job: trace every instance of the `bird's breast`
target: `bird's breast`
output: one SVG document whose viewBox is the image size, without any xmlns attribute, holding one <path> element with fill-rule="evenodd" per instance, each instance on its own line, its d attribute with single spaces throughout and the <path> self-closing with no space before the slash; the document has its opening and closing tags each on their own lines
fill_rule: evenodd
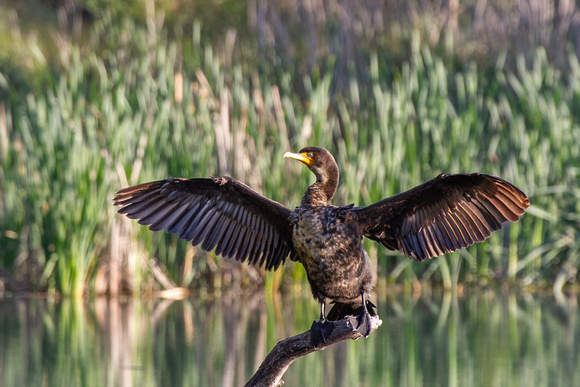
<svg viewBox="0 0 580 387">
<path fill-rule="evenodd" d="M 300 252 L 306 255 L 321 255 L 325 256 L 356 246 L 360 245 L 360 235 L 354 226 L 349 223 L 334 207 L 316 207 L 309 209 L 299 209 L 292 220 L 293 226 L 293 240 L 295 248 Z"/>
<path fill-rule="evenodd" d="M 293 226 L 293 245 L 298 254 L 298 259 L 303 265 L 314 291 L 318 290 L 322 295 L 335 299 L 347 299 L 359 297 L 363 283 L 370 281 L 370 264 L 361 243 L 361 238 L 357 225 L 341 212 L 341 207 L 328 207 L 301 208 L 297 209 L 291 218 Z"/>
</svg>

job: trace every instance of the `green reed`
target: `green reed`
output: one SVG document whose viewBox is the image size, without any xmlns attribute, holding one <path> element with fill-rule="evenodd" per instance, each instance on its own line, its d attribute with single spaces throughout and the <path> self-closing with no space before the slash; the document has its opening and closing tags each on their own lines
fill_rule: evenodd
<svg viewBox="0 0 580 387">
<path fill-rule="evenodd" d="M 198 23 L 194 26 L 192 39 L 168 40 L 166 31 L 151 31 L 127 21 L 117 24 L 106 18 L 95 21 L 89 45 L 81 46 L 62 40 L 60 49 L 70 53 L 59 72 L 38 67 L 34 78 L 44 85 L 22 93 L 0 67 L 6 97 L 0 101 L 0 135 L 8 140 L 0 148 L 0 238 L 3 245 L 1 263 L 30 288 L 80 296 L 85 292 L 150 291 L 161 289 L 150 270 L 152 257 L 165 269 L 163 275 L 171 284 L 195 288 L 204 293 L 224 289 L 231 283 L 243 286 L 246 278 L 265 273 L 214 258 L 165 233 L 153 233 L 116 215 L 110 201 L 115 191 L 127 185 L 174 176 L 194 177 L 228 174 L 293 209 L 313 177 L 304 167 L 281 158 L 284 151 L 311 145 L 327 146 L 336 157 L 343 175 L 334 203 L 366 205 L 421 183 L 441 173 L 482 172 L 501 176 L 524 189 L 533 205 L 520 222 L 494 234 L 489 242 L 418 265 L 380 246 L 366 245 L 383 279 L 408 285 L 417 279 L 450 288 L 460 282 L 491 284 L 506 281 L 523 285 L 549 285 L 574 280 L 578 265 L 580 189 L 578 184 L 580 129 L 576 120 L 580 95 L 580 66 L 575 55 L 569 58 L 571 71 L 564 75 L 552 66 L 541 49 L 532 63 L 519 62 L 515 72 L 505 68 L 502 56 L 493 69 L 480 70 L 472 62 L 460 66 L 413 41 L 409 60 L 393 70 L 376 54 L 369 55 L 369 83 L 350 80 L 348 88 L 335 92 L 331 72 L 303 76 L 304 98 L 295 91 L 291 72 L 263 65 L 256 69 L 240 62 L 221 46 L 201 43 Z M 302 269 L 297 265 L 287 267 L 283 276 L 306 283 Z M 234 274 L 223 277 L 222 269 Z"/>
</svg>

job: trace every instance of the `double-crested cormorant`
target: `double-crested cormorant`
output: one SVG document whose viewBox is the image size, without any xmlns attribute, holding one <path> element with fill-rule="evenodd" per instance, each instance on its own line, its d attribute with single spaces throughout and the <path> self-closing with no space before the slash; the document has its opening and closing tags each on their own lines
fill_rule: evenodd
<svg viewBox="0 0 580 387">
<path fill-rule="evenodd" d="M 283 156 L 301 161 L 315 174 L 317 180 L 305 192 L 300 206 L 293 211 L 259 194 L 240 182 L 229 177 L 197 178 L 192 179 L 174 178 L 137 185 L 118 191 L 113 204 L 120 206 L 119 212 L 156 231 L 164 229 L 207 251 L 215 250 L 217 254 L 271 270 L 278 268 L 288 256 L 304 265 L 314 298 L 321 303 L 321 319 L 313 325 L 313 342 L 325 341 L 325 301 L 328 297 L 336 302 L 338 310 L 360 310 L 358 329 L 365 337 L 370 334 L 370 313 L 374 313 L 373 305 L 367 298 L 373 286 L 370 262 L 361 242 L 363 236 L 378 242 L 391 250 L 398 250 L 417 262 L 463 248 L 484 240 L 507 221 L 516 222 L 530 204 L 526 195 L 513 185 L 499 178 L 479 173 L 448 175 L 442 174 L 408 191 L 380 201 L 367 207 L 333 206 L 329 204 L 337 189 L 339 178 L 338 167 L 332 155 L 322 147 L 305 147 L 298 153 L 286 152 Z M 342 317 L 345 313 L 338 311 L 332 315 Z"/>
</svg>

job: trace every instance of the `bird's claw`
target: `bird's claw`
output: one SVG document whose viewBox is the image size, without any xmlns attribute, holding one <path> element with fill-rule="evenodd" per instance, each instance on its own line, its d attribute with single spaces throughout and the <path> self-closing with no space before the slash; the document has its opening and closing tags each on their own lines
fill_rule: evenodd
<svg viewBox="0 0 580 387">
<path fill-rule="evenodd" d="M 324 319 L 315 320 L 312 325 L 310 330 L 311 340 L 312 343 L 315 348 L 319 347 L 321 343 L 322 344 L 326 343 L 331 334 L 335 327 L 334 322 L 328 321 L 325 317 Z"/>
<path fill-rule="evenodd" d="M 372 331 L 372 327 L 371 318 L 370 314 L 366 311 L 362 311 L 357 317 L 353 316 L 346 316 L 350 324 L 354 330 L 366 338 L 368 338 Z"/>
<path fill-rule="evenodd" d="M 370 334 L 372 330 L 371 315 L 365 310 L 357 317 L 358 325 L 356 329 L 356 330 L 366 338 L 369 337 Z"/>
</svg>

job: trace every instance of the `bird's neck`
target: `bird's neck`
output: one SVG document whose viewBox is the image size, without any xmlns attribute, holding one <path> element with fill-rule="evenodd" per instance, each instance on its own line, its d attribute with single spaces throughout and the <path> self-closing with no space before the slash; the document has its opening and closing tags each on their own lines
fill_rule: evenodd
<svg viewBox="0 0 580 387">
<path fill-rule="evenodd" d="M 338 185 L 338 178 L 332 178 L 330 179 L 319 179 L 307 189 L 302 199 L 301 205 L 319 206 L 323 206 L 328 205 L 330 201 L 334 195 L 337 189 Z"/>
</svg>

